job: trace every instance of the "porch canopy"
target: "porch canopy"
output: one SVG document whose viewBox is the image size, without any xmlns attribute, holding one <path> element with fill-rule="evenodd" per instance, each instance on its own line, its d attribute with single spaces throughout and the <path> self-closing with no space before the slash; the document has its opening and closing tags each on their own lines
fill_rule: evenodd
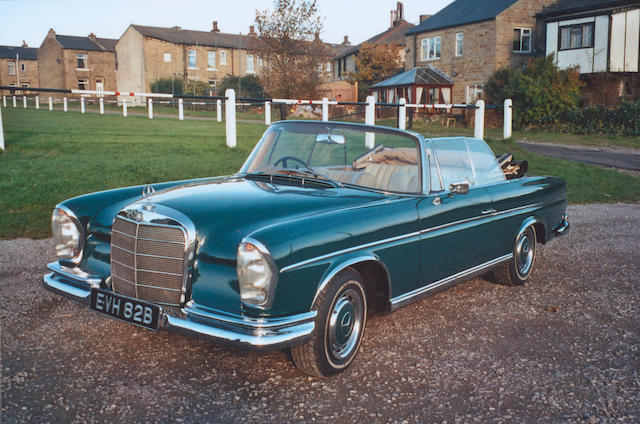
<svg viewBox="0 0 640 424">
<path fill-rule="evenodd" d="M 404 97 L 408 103 L 415 104 L 452 104 L 451 94 L 453 85 L 453 80 L 443 72 L 432 66 L 430 65 L 424 67 L 416 67 L 396 75 L 378 83 L 372 85 L 371 89 L 377 102 L 397 103 L 399 99 Z"/>
</svg>

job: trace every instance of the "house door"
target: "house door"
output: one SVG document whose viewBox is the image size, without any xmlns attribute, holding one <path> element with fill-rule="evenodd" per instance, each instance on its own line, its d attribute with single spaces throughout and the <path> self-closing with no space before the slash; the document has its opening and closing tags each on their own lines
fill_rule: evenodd
<svg viewBox="0 0 640 424">
<path fill-rule="evenodd" d="M 96 78 L 96 91 L 100 92 L 104 91 L 104 80 L 101 78 Z M 99 97 L 103 97 L 102 93 L 97 96 Z"/>
</svg>

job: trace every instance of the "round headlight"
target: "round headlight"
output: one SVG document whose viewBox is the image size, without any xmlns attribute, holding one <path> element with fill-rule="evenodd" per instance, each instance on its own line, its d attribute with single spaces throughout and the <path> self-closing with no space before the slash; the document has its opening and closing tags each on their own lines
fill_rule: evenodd
<svg viewBox="0 0 640 424">
<path fill-rule="evenodd" d="M 246 303 L 255 306 L 266 307 L 270 302 L 275 289 L 276 275 L 275 266 L 269 253 L 264 246 L 257 242 L 244 241 L 239 245 L 237 259 L 237 271 L 239 282 L 241 300 Z"/>
<path fill-rule="evenodd" d="M 78 263 L 82 257 L 83 236 L 83 232 L 80 224 L 70 211 L 58 207 L 54 209 L 52 216 L 52 229 L 55 251 L 58 259 L 66 260 L 74 263 Z"/>
</svg>

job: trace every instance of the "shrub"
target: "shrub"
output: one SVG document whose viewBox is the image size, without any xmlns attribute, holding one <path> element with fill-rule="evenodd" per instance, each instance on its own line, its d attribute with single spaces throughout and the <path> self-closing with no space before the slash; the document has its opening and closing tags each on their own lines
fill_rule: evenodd
<svg viewBox="0 0 640 424">
<path fill-rule="evenodd" d="M 572 124 L 572 132 L 579 134 L 591 134 L 606 133 L 627 136 L 640 136 L 640 101 L 633 103 L 623 103 L 616 109 L 609 110 L 604 107 L 599 105 L 582 110 L 573 111 L 568 117 L 567 121 Z"/>
<path fill-rule="evenodd" d="M 151 84 L 151 92 L 156 93 L 179 94 L 183 94 L 183 80 L 176 78 L 173 79 L 169 78 L 164 78 L 156 81 Z"/>
<path fill-rule="evenodd" d="M 236 97 L 264 98 L 265 94 L 263 87 L 259 79 L 253 75 L 249 75 L 241 77 L 228 75 L 222 79 L 218 89 L 219 93 L 224 94 L 226 89 L 234 89 L 236 92 Z"/>
<path fill-rule="evenodd" d="M 574 68 L 562 70 L 555 65 L 553 55 L 547 57 L 529 61 L 523 70 L 505 69 L 498 69 L 488 80 L 485 89 L 489 101 L 494 104 L 503 104 L 505 99 L 512 98 L 514 105 L 514 127 L 519 128 L 526 126 L 546 126 L 566 120 L 570 114 L 579 110 L 580 90 L 583 84 L 580 80 L 578 71 Z"/>
</svg>

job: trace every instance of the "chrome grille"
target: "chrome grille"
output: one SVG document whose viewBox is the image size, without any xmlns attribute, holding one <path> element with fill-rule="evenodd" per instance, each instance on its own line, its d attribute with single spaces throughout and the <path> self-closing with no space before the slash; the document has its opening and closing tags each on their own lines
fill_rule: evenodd
<svg viewBox="0 0 640 424">
<path fill-rule="evenodd" d="M 123 295 L 165 305 L 179 306 L 184 299 L 186 277 L 185 254 L 187 241 L 185 232 L 182 227 L 133 221 L 121 216 L 117 216 L 114 222 L 111 241 L 111 273 L 113 290 Z"/>
</svg>

